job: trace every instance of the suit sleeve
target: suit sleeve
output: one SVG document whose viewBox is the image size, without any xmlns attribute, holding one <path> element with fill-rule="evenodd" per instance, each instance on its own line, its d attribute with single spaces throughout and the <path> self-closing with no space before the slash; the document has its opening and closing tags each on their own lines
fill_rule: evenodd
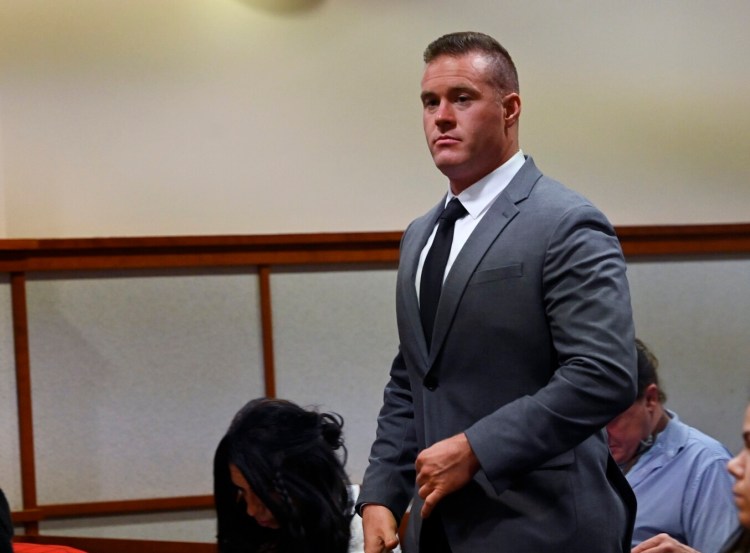
<svg viewBox="0 0 750 553">
<path fill-rule="evenodd" d="M 567 452 L 599 430 L 634 401 L 636 395 L 634 332 L 625 263 L 617 237 L 603 214 L 590 205 L 578 205 L 562 214 L 548 237 L 541 278 L 543 310 L 557 361 L 557 367 L 548 383 L 534 394 L 520 397 L 478 421 L 465 431 L 483 470 L 498 493 L 502 492 L 517 474 L 537 468 Z"/>
<path fill-rule="evenodd" d="M 392 511 L 397 520 L 400 520 L 407 508 L 412 495 L 416 475 L 414 465 L 417 452 L 412 397 L 409 381 L 402 353 L 400 351 L 393 361 L 389 379 L 384 391 L 384 401 L 379 414 L 376 439 L 372 447 L 360 494 L 357 500 L 357 512 L 364 503 L 375 503 L 384 505 Z"/>
</svg>

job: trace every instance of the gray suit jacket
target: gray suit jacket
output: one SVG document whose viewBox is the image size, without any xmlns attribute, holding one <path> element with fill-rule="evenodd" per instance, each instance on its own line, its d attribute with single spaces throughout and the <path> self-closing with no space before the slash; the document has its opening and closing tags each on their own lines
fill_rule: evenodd
<svg viewBox="0 0 750 553">
<path fill-rule="evenodd" d="M 387 505 L 399 519 L 413 500 L 406 548 L 413 551 L 421 528 L 421 499 L 416 495 L 414 461 L 419 450 L 464 431 L 482 467 L 468 486 L 445 498 L 438 507 L 453 553 L 610 553 L 629 550 L 635 499 L 628 485 L 611 459 L 602 427 L 634 401 L 636 368 L 633 325 L 625 264 L 615 232 L 605 217 L 584 198 L 541 174 L 530 157 L 525 164 L 489 209 L 463 247 L 446 279 L 437 312 L 432 349 L 428 351 L 421 326 L 415 281 L 418 259 L 445 202 L 441 202 L 407 228 L 402 240 L 397 286 L 397 316 L 400 344 L 385 391 L 377 432 L 358 502 Z"/>
</svg>

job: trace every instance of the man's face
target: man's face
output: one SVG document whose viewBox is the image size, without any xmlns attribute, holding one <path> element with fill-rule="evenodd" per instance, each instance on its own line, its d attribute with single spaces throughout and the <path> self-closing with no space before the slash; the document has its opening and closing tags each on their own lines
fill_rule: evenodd
<svg viewBox="0 0 750 553">
<path fill-rule="evenodd" d="M 745 528 L 750 529 L 750 406 L 748 406 L 745 416 L 743 428 L 743 438 L 744 444 L 743 448 L 728 464 L 728 469 L 730 473 L 736 480 L 733 490 L 738 513 L 739 521 Z"/>
<path fill-rule="evenodd" d="M 426 66 L 422 81 L 423 124 L 428 146 L 437 167 L 450 179 L 453 192 L 457 194 L 498 167 L 518 151 L 517 120 L 520 113 L 520 100 L 517 94 L 509 94 L 502 98 L 489 79 L 489 60 L 481 53 L 470 53 L 459 57 L 440 56 Z"/>
<path fill-rule="evenodd" d="M 636 455 L 641 441 L 645 439 L 651 432 L 652 418 L 647 405 L 647 399 L 644 397 L 639 399 L 625 411 L 607 425 L 609 448 L 615 461 L 619 464 L 627 463 Z"/>
</svg>

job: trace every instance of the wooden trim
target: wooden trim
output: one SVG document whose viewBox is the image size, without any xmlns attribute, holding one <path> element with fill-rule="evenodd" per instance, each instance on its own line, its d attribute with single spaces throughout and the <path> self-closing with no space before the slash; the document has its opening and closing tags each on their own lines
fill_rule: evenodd
<svg viewBox="0 0 750 553">
<path fill-rule="evenodd" d="M 268 397 L 276 397 L 275 372 L 275 360 L 273 338 L 272 304 L 271 299 L 270 267 L 266 266 L 261 266 L 258 271 L 259 279 L 260 303 L 262 343 L 265 395 Z"/>
<path fill-rule="evenodd" d="M 245 266 L 317 265 L 344 263 L 397 263 L 402 232 L 394 232 L 202 236 L 59 239 L 0 239 L 0 272 L 138 269 L 154 269 Z M 750 223 L 731 224 L 615 227 L 626 256 L 750 254 Z"/>
<path fill-rule="evenodd" d="M 26 543 L 56 545 L 61 545 L 79 549 L 88 553 L 141 553 L 145 551 L 152 553 L 217 553 L 217 544 L 209 543 L 197 543 L 166 541 L 81 537 L 59 536 L 37 536 L 19 535 L 14 538 L 15 543 Z"/>
<path fill-rule="evenodd" d="M 111 501 L 45 505 L 39 506 L 37 510 L 40 514 L 42 519 L 52 519 L 86 517 L 111 516 L 165 512 L 210 509 L 214 508 L 213 495 L 202 495 L 200 496 L 192 496 Z"/>
<path fill-rule="evenodd" d="M 37 508 L 37 500 L 33 424 L 32 395 L 26 295 L 26 279 L 24 274 L 18 273 L 11 273 L 10 278 L 14 349 L 16 376 L 20 464 L 23 506 L 25 510 Z M 29 534 L 38 534 L 38 522 L 28 519 L 25 523 L 25 531 Z"/>
<path fill-rule="evenodd" d="M 19 511 L 15 511 L 11 513 L 13 523 L 16 525 L 20 524 L 24 524 L 28 522 L 37 522 L 43 519 L 42 510 L 38 509 L 26 509 Z"/>
<path fill-rule="evenodd" d="M 205 510 L 212 510 L 214 506 L 213 495 L 202 495 L 200 496 L 192 496 L 140 499 L 97 502 L 90 502 L 42 505 L 34 508 L 12 512 L 12 518 L 15 524 L 34 522 L 45 520 L 127 515 L 138 514 L 148 514 L 162 512 L 171 512 Z M 27 535 L 31 533 L 26 529 Z"/>
<path fill-rule="evenodd" d="M 642 256 L 677 256 L 694 255 L 745 254 L 750 253 L 750 224 L 726 224 L 719 225 L 647 226 L 631 226 L 617 227 L 616 231 L 626 257 L 631 258 Z"/>
<path fill-rule="evenodd" d="M 85 239 L 0 240 L 0 271 L 28 271 L 173 268 L 178 267 L 215 267 L 265 265 L 295 265 L 339 263 L 397 262 L 400 232 L 372 233 L 190 237 L 97 238 Z"/>
</svg>

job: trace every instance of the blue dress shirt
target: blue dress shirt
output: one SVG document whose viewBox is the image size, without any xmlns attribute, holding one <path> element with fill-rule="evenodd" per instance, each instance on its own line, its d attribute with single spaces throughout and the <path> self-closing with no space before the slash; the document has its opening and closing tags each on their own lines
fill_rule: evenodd
<svg viewBox="0 0 750 553">
<path fill-rule="evenodd" d="M 733 480 L 725 467 L 731 456 L 728 450 L 719 442 L 696 429 L 681 422 L 674 412 L 666 411 L 671 419 L 663 431 L 657 435 L 654 445 L 641 456 L 626 476 L 635 493 L 638 503 L 633 540 L 633 546 L 659 533 L 667 533 L 677 540 L 703 553 L 718 553 L 722 545 L 737 526 L 737 514 L 732 491 Z"/>
</svg>

